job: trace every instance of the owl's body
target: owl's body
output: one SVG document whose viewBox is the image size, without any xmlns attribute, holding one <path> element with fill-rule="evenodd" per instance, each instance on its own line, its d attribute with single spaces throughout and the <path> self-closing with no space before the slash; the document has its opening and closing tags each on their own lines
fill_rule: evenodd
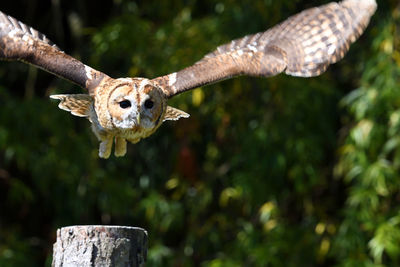
<svg viewBox="0 0 400 267">
<path fill-rule="evenodd" d="M 167 100 L 175 95 L 197 87 L 240 75 L 269 77 L 284 72 L 293 76 L 308 77 L 320 75 L 332 64 L 343 58 L 350 46 L 364 31 L 376 9 L 376 0 L 345 0 L 339 3 L 333 2 L 319 7 L 308 9 L 292 17 L 264 32 L 246 36 L 221 46 L 193 65 L 174 73 L 152 79 L 140 78 L 126 78 L 114 79 L 99 71 L 95 70 L 62 52 L 42 34 L 17 20 L 0 12 L 0 58 L 12 60 L 20 60 L 37 66 L 73 82 L 88 90 L 88 95 L 55 95 L 51 97 L 61 100 L 59 107 L 70 112 L 74 115 L 88 118 L 92 124 L 93 131 L 100 141 L 99 156 L 105 158 L 109 157 L 113 143 L 115 142 L 115 156 L 123 156 L 126 152 L 126 141 L 136 143 L 154 133 L 163 121 L 190 117 L 186 112 L 167 106 Z"/>
<path fill-rule="evenodd" d="M 74 115 L 83 117 L 87 117 L 92 124 L 92 129 L 100 142 L 99 155 L 104 158 L 108 158 L 111 152 L 113 141 L 115 141 L 115 156 L 123 156 L 126 152 L 126 140 L 134 144 L 154 133 L 164 120 L 174 120 L 184 117 L 188 117 L 189 114 L 174 108 L 167 106 L 167 99 L 153 82 L 145 78 L 123 78 L 115 79 L 107 77 L 95 88 L 94 97 L 82 94 L 62 95 L 52 95 L 52 99 L 60 99 L 59 107 L 64 110 L 69 111 Z M 132 103 L 139 103 L 133 106 Z"/>
</svg>

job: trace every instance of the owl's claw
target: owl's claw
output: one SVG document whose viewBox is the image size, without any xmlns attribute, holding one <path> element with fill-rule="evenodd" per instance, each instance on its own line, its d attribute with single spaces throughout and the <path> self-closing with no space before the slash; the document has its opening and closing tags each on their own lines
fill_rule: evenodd
<svg viewBox="0 0 400 267">
<path fill-rule="evenodd" d="M 115 137 L 115 146 L 114 155 L 117 157 L 121 157 L 125 155 L 127 150 L 127 144 L 126 139 L 119 137 Z"/>
<path fill-rule="evenodd" d="M 112 139 L 107 139 L 102 141 L 101 140 L 99 147 L 99 157 L 102 158 L 106 159 L 110 156 L 112 148 Z"/>
</svg>

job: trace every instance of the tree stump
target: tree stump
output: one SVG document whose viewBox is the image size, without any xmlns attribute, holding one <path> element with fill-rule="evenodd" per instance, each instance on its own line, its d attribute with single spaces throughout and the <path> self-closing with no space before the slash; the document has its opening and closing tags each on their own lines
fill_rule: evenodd
<svg viewBox="0 0 400 267">
<path fill-rule="evenodd" d="M 75 226 L 65 227 L 57 230 L 57 240 L 53 247 L 53 256 L 52 267 L 66 267 L 79 266 L 90 267 L 94 266 L 127 267 L 140 267 L 145 265 L 147 253 L 147 232 L 143 229 L 135 227 L 117 226 L 102 226 L 91 225 L 87 226 Z"/>
</svg>

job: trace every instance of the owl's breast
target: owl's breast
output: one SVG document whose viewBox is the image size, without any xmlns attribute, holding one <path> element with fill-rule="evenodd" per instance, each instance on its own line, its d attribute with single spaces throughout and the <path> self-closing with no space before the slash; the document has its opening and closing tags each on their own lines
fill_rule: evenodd
<svg viewBox="0 0 400 267">
<path fill-rule="evenodd" d="M 140 141 L 140 140 L 149 136 L 155 132 L 159 125 L 157 127 L 151 128 L 138 127 L 134 129 L 122 130 L 117 134 L 115 135 L 121 137 L 133 143 L 136 143 Z"/>
</svg>

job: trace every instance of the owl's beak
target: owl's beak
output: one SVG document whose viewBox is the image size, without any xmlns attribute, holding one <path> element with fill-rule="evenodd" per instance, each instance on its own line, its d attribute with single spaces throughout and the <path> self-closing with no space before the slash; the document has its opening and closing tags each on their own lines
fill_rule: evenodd
<svg viewBox="0 0 400 267">
<path fill-rule="evenodd" d="M 140 113 L 139 113 L 136 118 L 137 120 L 138 125 L 140 125 Z"/>
</svg>

